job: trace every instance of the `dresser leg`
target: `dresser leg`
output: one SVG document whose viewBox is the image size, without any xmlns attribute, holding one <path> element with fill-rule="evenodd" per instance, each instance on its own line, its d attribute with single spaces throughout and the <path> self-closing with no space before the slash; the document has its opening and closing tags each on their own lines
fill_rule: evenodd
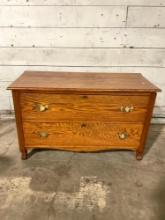
<svg viewBox="0 0 165 220">
<path fill-rule="evenodd" d="M 25 151 L 21 152 L 21 158 L 22 160 L 26 160 L 28 157 L 27 150 L 23 150 Z"/>
<path fill-rule="evenodd" d="M 138 160 L 142 160 L 143 158 L 143 152 L 137 151 L 136 152 L 136 159 Z"/>
</svg>

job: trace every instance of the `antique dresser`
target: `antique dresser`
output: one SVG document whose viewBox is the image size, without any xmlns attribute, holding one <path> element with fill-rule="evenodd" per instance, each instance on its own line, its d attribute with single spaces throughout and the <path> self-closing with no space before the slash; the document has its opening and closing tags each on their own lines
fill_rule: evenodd
<svg viewBox="0 0 165 220">
<path fill-rule="evenodd" d="M 139 73 L 134 74 L 128 73 L 94 73 L 50 72 L 26 71 L 14 82 L 7 88 L 12 90 L 16 120 L 20 151 L 23 159 L 28 158 L 27 150 L 31 148 L 45 148 L 86 152 L 116 149 L 124 149 L 136 151 L 136 157 L 138 160 L 142 159 L 144 148 L 149 127 L 156 96 L 156 92 L 161 90 L 155 86 L 146 79 Z"/>
</svg>

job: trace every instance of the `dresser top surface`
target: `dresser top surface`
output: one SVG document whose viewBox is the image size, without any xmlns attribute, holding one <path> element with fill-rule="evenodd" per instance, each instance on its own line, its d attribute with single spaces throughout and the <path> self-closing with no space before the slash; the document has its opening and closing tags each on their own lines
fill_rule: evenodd
<svg viewBox="0 0 165 220">
<path fill-rule="evenodd" d="M 160 91 L 160 89 L 154 85 L 145 78 L 139 73 L 104 73 L 70 72 L 57 72 L 35 71 L 26 71 L 7 88 L 9 89 L 14 90 L 41 90 L 66 91 L 64 92 L 71 91 L 111 91 L 125 91 L 154 92 Z"/>
</svg>

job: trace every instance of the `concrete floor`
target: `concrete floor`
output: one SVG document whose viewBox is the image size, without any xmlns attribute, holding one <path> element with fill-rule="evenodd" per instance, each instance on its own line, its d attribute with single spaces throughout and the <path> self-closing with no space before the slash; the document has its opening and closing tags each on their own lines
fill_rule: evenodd
<svg viewBox="0 0 165 220">
<path fill-rule="evenodd" d="M 151 126 L 146 147 L 145 155 L 142 161 L 136 161 L 134 153 L 130 151 L 113 151 L 98 153 L 77 153 L 47 150 L 38 150 L 32 151 L 30 159 L 21 162 L 16 135 L 15 124 L 13 120 L 5 121 L 0 121 L 0 219 L 3 220 L 97 220 L 165 220 L 165 126 L 161 125 L 153 125 Z"/>
</svg>

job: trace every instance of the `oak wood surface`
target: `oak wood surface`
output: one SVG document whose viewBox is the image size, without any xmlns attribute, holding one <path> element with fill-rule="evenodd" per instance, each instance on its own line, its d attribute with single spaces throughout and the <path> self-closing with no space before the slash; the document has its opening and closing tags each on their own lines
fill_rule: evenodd
<svg viewBox="0 0 165 220">
<path fill-rule="evenodd" d="M 20 89 L 33 90 L 31 89 L 40 90 L 51 90 L 67 92 L 72 91 L 89 91 L 87 92 L 94 91 L 137 91 L 141 92 L 150 91 L 160 91 L 160 89 L 151 83 L 140 74 L 138 73 L 130 74 L 132 73 L 96 73 L 64 72 L 54 72 L 30 71 L 26 71 L 14 82 L 7 89 Z"/>
<path fill-rule="evenodd" d="M 137 159 L 141 160 L 143 156 L 144 151 L 144 147 L 147 139 L 147 135 L 148 133 L 151 120 L 153 109 L 156 97 L 156 93 L 151 93 L 150 96 L 150 100 L 148 104 L 148 108 L 146 109 L 148 109 L 146 117 L 144 124 L 144 125 L 141 138 L 139 146 L 136 152 L 136 155 Z"/>
<path fill-rule="evenodd" d="M 12 91 L 13 100 L 14 104 L 15 115 L 17 128 L 18 139 L 19 145 L 19 149 L 23 156 L 24 154 L 25 156 L 25 158 L 27 153 L 24 142 L 23 124 L 21 114 L 20 99 L 20 93 L 17 91 Z"/>
<path fill-rule="evenodd" d="M 22 93 L 20 99 L 22 112 L 22 116 L 24 120 L 46 121 L 69 120 L 100 120 L 121 121 L 132 122 L 139 121 L 143 122 L 145 118 L 146 113 L 149 100 L 149 96 L 127 95 L 123 96 L 107 95 L 80 95 L 60 94 L 28 93 Z M 130 112 L 122 112 L 120 107 L 128 107 L 133 107 L 133 110 Z M 34 106 L 38 105 L 47 106 L 47 108 L 45 111 L 41 112 Z"/>
<path fill-rule="evenodd" d="M 99 122 L 89 122 L 85 121 L 81 122 L 73 122 L 68 122 L 43 123 L 29 122 L 24 122 L 23 125 L 25 137 L 25 147 L 32 146 L 50 146 L 56 149 L 61 146 L 68 146 L 81 146 L 81 150 L 84 151 L 83 146 L 92 146 L 93 151 L 98 146 L 100 146 L 100 150 L 106 146 L 118 146 L 121 148 L 127 147 L 131 147 L 136 149 L 139 145 L 141 135 L 143 126 L 142 124 L 115 124 Z M 128 133 L 128 137 L 125 139 L 120 139 L 118 135 L 124 132 Z M 47 132 L 48 137 L 40 137 L 39 132 Z"/>
<path fill-rule="evenodd" d="M 161 90 L 147 80 L 140 74 L 124 74 L 116 73 L 114 74 L 92 73 L 46 72 L 31 72 L 27 71 L 7 89 L 12 89 L 18 134 L 20 150 L 22 154 L 22 159 L 27 159 L 27 149 L 32 148 L 47 148 L 63 150 L 82 151 L 98 151 L 112 149 L 128 149 L 136 151 L 136 159 L 142 159 L 143 153 L 150 122 L 155 101 L 156 93 Z M 122 109 L 126 107 L 132 110 L 124 113 Z"/>
</svg>

